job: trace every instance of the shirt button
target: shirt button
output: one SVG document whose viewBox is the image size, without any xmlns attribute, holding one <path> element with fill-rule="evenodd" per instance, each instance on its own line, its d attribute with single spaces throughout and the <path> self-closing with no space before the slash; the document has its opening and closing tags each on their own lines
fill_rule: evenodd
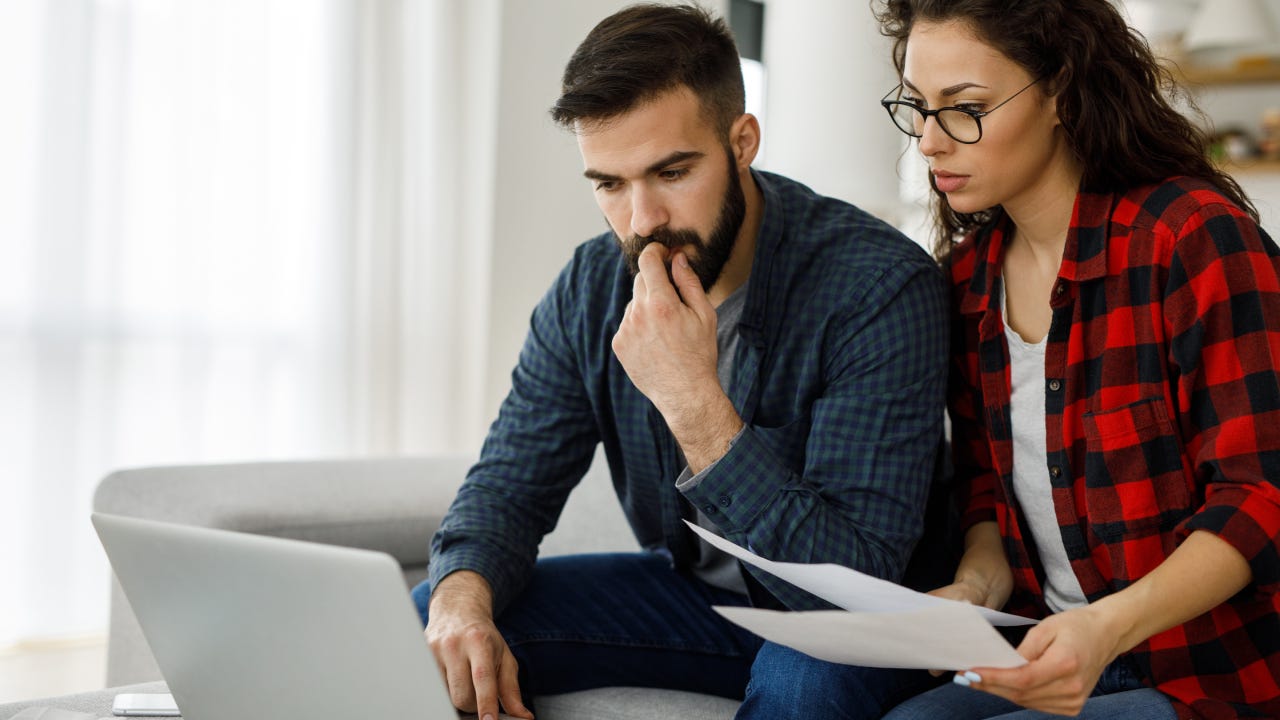
<svg viewBox="0 0 1280 720">
<path fill-rule="evenodd" d="M 726 508 L 730 506 L 732 501 L 730 497 L 726 496 L 719 497 L 719 502 L 720 506 Z"/>
<path fill-rule="evenodd" d="M 703 508 L 704 513 L 709 516 L 714 514 L 718 511 L 714 505 L 707 503 Z"/>
<path fill-rule="evenodd" d="M 1058 392 L 1061 388 L 1061 383 L 1058 379 L 1054 379 L 1049 381 L 1048 385 L 1049 389 L 1053 392 Z"/>
<path fill-rule="evenodd" d="M 1059 282 L 1055 289 L 1055 294 L 1059 295 L 1063 294 L 1066 290 L 1065 283 Z"/>
<path fill-rule="evenodd" d="M 1062 474 L 1061 468 L 1056 465 L 1049 467 L 1051 477 L 1055 478 L 1059 478 Z"/>
</svg>

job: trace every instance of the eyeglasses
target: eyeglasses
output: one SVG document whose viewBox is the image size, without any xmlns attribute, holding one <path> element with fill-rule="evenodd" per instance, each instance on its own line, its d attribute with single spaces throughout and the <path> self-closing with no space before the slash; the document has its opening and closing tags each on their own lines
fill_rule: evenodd
<svg viewBox="0 0 1280 720">
<path fill-rule="evenodd" d="M 930 116 L 935 117 L 938 124 L 947 135 L 958 142 L 965 144 L 976 144 L 982 137 L 981 119 L 1003 106 L 1037 83 L 1038 78 L 989 110 L 979 111 L 954 106 L 942 107 L 935 110 L 925 109 L 915 102 L 888 99 L 896 92 L 900 95 L 903 88 L 901 84 L 888 92 L 880 101 L 899 130 L 912 137 L 918 138 L 922 137 L 925 123 Z"/>
</svg>

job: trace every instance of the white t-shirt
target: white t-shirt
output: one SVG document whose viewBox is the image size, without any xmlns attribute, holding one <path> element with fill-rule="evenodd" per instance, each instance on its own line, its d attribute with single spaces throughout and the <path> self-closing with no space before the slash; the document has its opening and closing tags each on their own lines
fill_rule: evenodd
<svg viewBox="0 0 1280 720">
<path fill-rule="evenodd" d="M 1046 605 L 1055 613 L 1088 604 L 1067 555 L 1056 515 L 1048 466 L 1045 417 L 1045 356 L 1047 336 L 1036 343 L 1028 343 L 1005 322 L 1005 332 L 1010 355 L 1011 387 L 1010 411 L 1012 424 L 1013 488 L 1046 573 L 1044 588 Z M 1002 288 L 1000 294 L 1002 314 L 1007 319 L 1007 302 Z"/>
</svg>

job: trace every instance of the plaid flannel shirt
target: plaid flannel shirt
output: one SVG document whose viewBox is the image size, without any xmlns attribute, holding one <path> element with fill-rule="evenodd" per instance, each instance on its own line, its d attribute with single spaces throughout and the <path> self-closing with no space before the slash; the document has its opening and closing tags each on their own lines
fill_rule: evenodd
<svg viewBox="0 0 1280 720">
<path fill-rule="evenodd" d="M 1180 718 L 1280 717 L 1280 555 L 1280 375 L 1280 251 L 1263 230 L 1205 182 L 1179 178 L 1119 195 L 1079 193 L 1054 294 L 1045 363 L 1047 466 L 1063 544 L 1089 601 L 1126 588 L 1161 563 L 1192 530 L 1207 530 L 1226 540 L 1250 562 L 1254 581 L 1248 588 L 1212 611 L 1149 639 L 1130 653 L 1151 684 L 1176 700 Z M 1007 219 L 957 245 L 951 263 L 955 318 L 951 398 L 956 478 L 965 499 L 964 528 L 992 519 L 998 523 L 1015 577 L 1014 611 L 1044 614 L 1043 571 L 1012 489 L 1009 358 L 998 297 Z"/>
<path fill-rule="evenodd" d="M 823 197 L 785 177 L 754 171 L 765 200 L 728 395 L 745 423 L 745 431 L 695 488 L 682 495 L 673 485 L 681 473 L 675 440 L 652 403 L 634 387 L 610 346 L 632 292 L 632 279 L 610 233 L 584 243 L 537 307 L 507 395 L 482 449 L 433 541 L 429 578 L 433 585 L 460 568 L 477 571 L 492 585 L 498 613 L 527 582 L 541 537 L 553 528 L 568 494 L 589 467 L 598 443 L 603 443 L 616 492 L 638 543 L 686 571 L 698 556 L 696 538 L 683 523 L 697 505 L 733 540 L 771 559 L 842 564 L 885 578 L 899 578 L 920 532 L 944 415 L 947 344 L 945 282 L 939 268 L 923 250 L 889 226 L 845 202 Z M 829 607 L 818 599 L 768 574 L 755 576 L 774 600 L 794 609 Z"/>
</svg>

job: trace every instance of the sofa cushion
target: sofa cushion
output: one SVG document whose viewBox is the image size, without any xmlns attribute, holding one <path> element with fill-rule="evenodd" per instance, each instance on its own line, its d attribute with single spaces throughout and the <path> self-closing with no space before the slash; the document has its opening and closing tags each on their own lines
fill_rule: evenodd
<svg viewBox="0 0 1280 720">
<path fill-rule="evenodd" d="M 535 700 L 536 715 L 539 720 L 668 720 L 678 718 L 682 720 L 732 720 L 739 705 L 738 701 L 709 695 L 673 690 L 625 687 L 611 687 L 564 694 L 540 697 Z"/>
</svg>

